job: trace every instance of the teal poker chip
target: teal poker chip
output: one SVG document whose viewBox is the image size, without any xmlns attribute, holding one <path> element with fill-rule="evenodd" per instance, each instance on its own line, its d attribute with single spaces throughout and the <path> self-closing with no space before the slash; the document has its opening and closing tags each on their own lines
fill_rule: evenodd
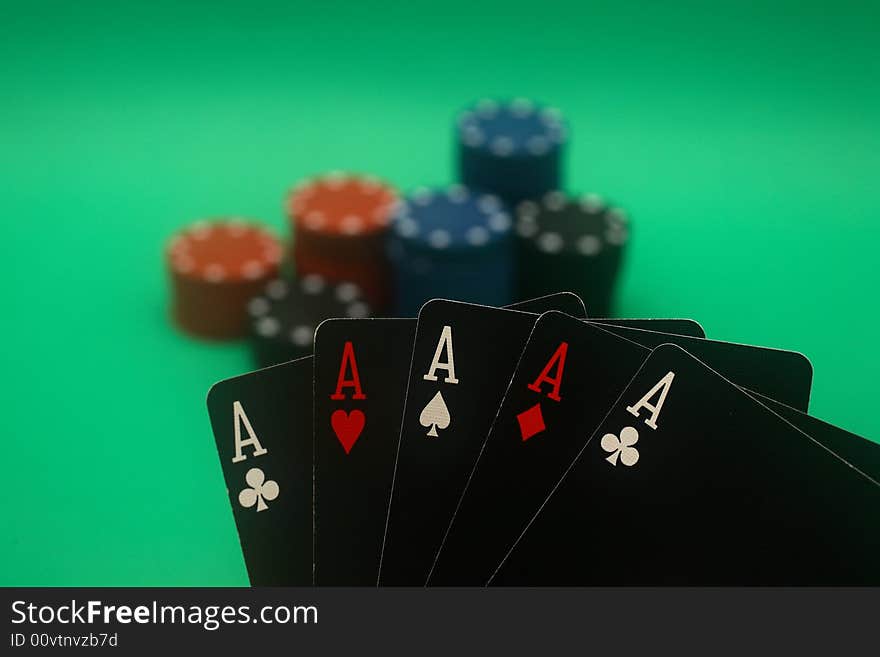
<svg viewBox="0 0 880 657">
<path fill-rule="evenodd" d="M 494 194 L 510 205 L 514 205 L 523 200 L 540 198 L 543 194 L 563 187 L 563 151 L 569 139 L 568 129 L 561 113 L 556 109 L 538 104 L 527 99 L 520 98 L 507 101 L 481 100 L 460 114 L 455 123 L 459 180 L 468 187 Z"/>
<path fill-rule="evenodd" d="M 432 298 L 444 298 L 491 305 L 506 305 L 514 298 L 514 236 L 512 219 L 505 206 L 496 196 L 472 191 L 460 184 L 440 189 L 417 189 L 399 204 L 390 233 L 388 252 L 395 273 L 396 311 L 401 316 L 415 316 L 424 302 Z"/>
<path fill-rule="evenodd" d="M 527 99 L 520 98 L 507 102 L 502 102 L 486 99 L 479 101 L 473 107 L 462 112 L 457 121 L 458 137 L 461 143 L 468 148 L 482 151 L 498 158 L 542 157 L 560 148 L 566 141 L 568 132 L 560 112 L 554 108 L 542 107 Z"/>
<path fill-rule="evenodd" d="M 440 255 L 447 252 L 474 251 L 490 248 L 511 238 L 513 224 L 510 216 L 499 199 L 491 194 L 475 193 L 460 185 L 454 185 L 444 189 L 419 188 L 399 203 L 392 225 L 392 234 L 405 248 L 424 250 Z"/>
</svg>

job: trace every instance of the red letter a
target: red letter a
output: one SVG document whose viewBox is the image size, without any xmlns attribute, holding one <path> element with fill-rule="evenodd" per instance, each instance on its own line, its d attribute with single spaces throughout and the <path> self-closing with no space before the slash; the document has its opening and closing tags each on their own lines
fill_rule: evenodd
<svg viewBox="0 0 880 657">
<path fill-rule="evenodd" d="M 568 342 L 562 342 L 557 349 L 537 378 L 533 383 L 528 384 L 528 388 L 533 391 L 541 393 L 541 384 L 544 382 L 552 383 L 553 389 L 547 396 L 556 401 L 561 401 L 559 391 L 562 379 L 568 346 Z M 550 371 L 558 361 L 556 372 L 554 377 L 550 377 Z"/>
<path fill-rule="evenodd" d="M 350 387 L 354 388 L 354 392 L 353 399 L 366 399 L 365 395 L 362 391 L 357 366 L 351 341 L 346 341 L 343 352 L 335 393 L 329 397 L 334 400 L 341 400 L 346 398 L 342 391 L 346 387 Z M 352 379 L 346 379 L 345 376 L 347 367 L 351 367 Z"/>
</svg>

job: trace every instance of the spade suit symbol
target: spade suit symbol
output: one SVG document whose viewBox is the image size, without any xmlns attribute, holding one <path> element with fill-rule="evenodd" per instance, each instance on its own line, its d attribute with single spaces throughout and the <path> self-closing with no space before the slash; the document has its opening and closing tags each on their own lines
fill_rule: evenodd
<svg viewBox="0 0 880 657">
<path fill-rule="evenodd" d="M 443 398 L 441 393 L 438 391 L 422 410 L 419 419 L 421 425 L 429 429 L 426 436 L 438 437 L 437 429 L 443 430 L 448 427 L 451 421 L 449 411 Z"/>
</svg>

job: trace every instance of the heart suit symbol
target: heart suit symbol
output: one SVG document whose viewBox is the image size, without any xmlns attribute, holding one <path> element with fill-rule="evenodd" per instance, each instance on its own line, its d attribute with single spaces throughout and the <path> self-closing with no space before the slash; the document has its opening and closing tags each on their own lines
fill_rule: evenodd
<svg viewBox="0 0 880 657">
<path fill-rule="evenodd" d="M 363 412 L 359 410 L 354 410 L 349 413 L 342 410 L 335 410 L 331 416 L 331 425 L 339 441 L 348 455 L 361 434 L 365 424 L 365 416 Z"/>
</svg>

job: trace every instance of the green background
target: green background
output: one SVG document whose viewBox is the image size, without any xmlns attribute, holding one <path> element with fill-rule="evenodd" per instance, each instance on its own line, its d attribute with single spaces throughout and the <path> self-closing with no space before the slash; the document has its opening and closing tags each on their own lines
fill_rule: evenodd
<svg viewBox="0 0 880 657">
<path fill-rule="evenodd" d="M 175 228 L 198 217 L 234 213 L 261 218 L 283 231 L 282 196 L 297 178 L 329 169 L 369 170 L 405 188 L 451 181 L 451 121 L 454 110 L 478 96 L 526 95 L 561 107 L 573 125 L 567 186 L 573 191 L 596 191 L 618 200 L 633 216 L 634 236 L 620 295 L 619 315 L 684 316 L 700 320 L 711 337 L 801 350 L 815 363 L 814 414 L 867 436 L 879 437 L 877 323 L 880 139 L 880 70 L 876 31 L 880 10 L 853 3 L 530 2 L 350 3 L 184 3 L 116 3 L 0 4 L 0 230 L 2 260 L 0 585 L 233 585 L 247 582 L 203 401 L 211 383 L 251 368 L 244 344 L 204 344 L 178 335 L 166 319 L 168 296 L 161 256 L 164 241 Z"/>
</svg>

